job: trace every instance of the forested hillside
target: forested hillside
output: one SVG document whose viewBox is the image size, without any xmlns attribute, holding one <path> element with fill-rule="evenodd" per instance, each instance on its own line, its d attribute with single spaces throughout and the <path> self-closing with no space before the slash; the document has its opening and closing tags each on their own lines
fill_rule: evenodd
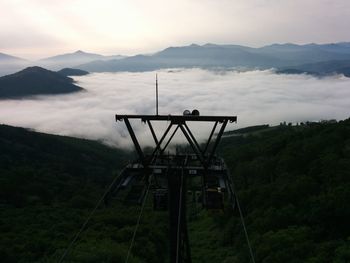
<svg viewBox="0 0 350 263">
<path fill-rule="evenodd" d="M 0 252 L 1 262 L 57 262 L 93 208 L 105 189 L 130 157 L 129 153 L 107 147 L 92 141 L 32 132 L 24 129 L 1 125 L 0 130 Z M 125 206 L 119 202 L 114 202 L 108 207 L 103 205 L 99 208 L 76 244 L 72 248 L 71 252 L 66 258 L 65 262 L 122 262 L 125 258 L 136 222 L 140 206 Z M 167 242 L 157 242 L 165 239 L 164 234 L 168 232 L 162 228 L 162 221 L 164 217 L 161 213 L 153 214 L 149 205 L 146 209 L 129 262 L 164 262 Z M 154 228 L 156 220 L 159 227 Z"/>
<path fill-rule="evenodd" d="M 234 136 L 223 139 L 221 146 L 221 152 L 230 168 L 238 196 L 241 203 L 253 249 L 257 262 L 269 263 L 274 262 L 309 263 L 314 262 L 321 263 L 332 262 L 341 263 L 350 262 L 350 119 L 333 124 L 315 124 L 293 127 L 283 126 L 266 131 L 256 135 Z M 204 213 L 192 224 L 192 231 L 198 238 L 192 241 L 194 246 L 199 242 L 203 253 L 202 262 L 250 262 L 247 245 L 237 211 L 232 214 L 229 209 L 222 215 L 215 215 L 209 219 Z M 211 227 L 213 222 L 216 227 Z"/>
<path fill-rule="evenodd" d="M 305 263 L 327 262 L 341 263 L 350 262 L 350 119 L 336 123 L 320 123 L 301 126 L 281 126 L 250 133 L 223 138 L 220 150 L 230 168 L 236 190 L 244 215 L 256 262 L 269 263 Z M 118 171 L 130 157 L 129 153 L 107 147 L 92 141 L 35 133 L 19 128 L 0 126 L 0 254 L 2 262 L 57 262 L 99 197 Z M 248 249 L 238 212 L 227 205 L 223 212 L 205 211 L 197 204 L 188 204 L 189 233 L 193 262 L 221 262 L 250 263 Z M 124 205 L 115 201 L 109 206 L 101 205 L 64 262 L 124 262 L 128 249 L 140 207 Z M 167 244 L 167 212 L 152 212 L 151 196 L 149 196 L 129 262 L 167 262 L 168 249 Z"/>
</svg>

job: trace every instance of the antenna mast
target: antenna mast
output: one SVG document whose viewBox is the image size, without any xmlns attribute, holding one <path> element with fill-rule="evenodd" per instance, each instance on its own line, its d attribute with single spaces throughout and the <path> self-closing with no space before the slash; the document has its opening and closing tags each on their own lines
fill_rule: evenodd
<svg viewBox="0 0 350 263">
<path fill-rule="evenodd" d="M 157 73 L 156 76 L 156 115 L 158 116 L 159 115 L 158 112 L 158 82 Z"/>
</svg>

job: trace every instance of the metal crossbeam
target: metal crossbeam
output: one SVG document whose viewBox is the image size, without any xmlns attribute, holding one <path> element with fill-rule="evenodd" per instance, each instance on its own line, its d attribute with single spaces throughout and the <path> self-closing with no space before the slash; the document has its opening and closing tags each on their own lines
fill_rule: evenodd
<svg viewBox="0 0 350 263">
<path fill-rule="evenodd" d="M 213 157 L 228 122 L 233 122 L 237 121 L 237 116 L 210 116 L 188 115 L 116 115 L 116 121 L 124 121 L 129 132 L 137 153 L 141 162 L 147 166 L 152 163 L 158 154 L 163 154 L 165 150 L 168 147 L 179 127 L 193 150 L 204 167 L 208 167 Z M 156 145 L 151 155 L 146 158 L 137 139 L 130 123 L 129 119 L 139 119 L 143 122 L 147 123 L 151 132 L 153 138 Z M 204 122 L 215 122 L 204 149 L 202 149 L 188 126 L 186 122 L 193 122 L 191 121 Z M 169 121 L 170 123 L 160 139 L 159 141 L 152 126 L 151 121 Z M 214 142 L 211 150 L 208 149 L 215 131 L 219 123 L 222 125 Z M 166 142 L 164 148 L 162 145 L 173 125 L 177 126 L 170 137 Z"/>
<path fill-rule="evenodd" d="M 141 121 L 146 122 L 147 120 L 152 121 L 170 121 L 174 124 L 184 123 L 184 122 L 188 121 L 209 122 L 215 122 L 217 121 L 221 123 L 227 120 L 231 122 L 236 122 L 237 120 L 237 116 L 209 116 L 189 115 L 115 115 L 116 121 L 121 121 L 127 119 L 141 119 Z"/>
</svg>

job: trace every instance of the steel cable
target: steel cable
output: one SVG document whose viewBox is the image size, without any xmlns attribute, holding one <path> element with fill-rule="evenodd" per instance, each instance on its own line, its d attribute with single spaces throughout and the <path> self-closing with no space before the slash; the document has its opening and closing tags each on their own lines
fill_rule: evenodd
<svg viewBox="0 0 350 263">
<path fill-rule="evenodd" d="M 103 194 L 96 204 L 94 208 L 90 213 L 81 227 L 66 249 L 65 250 L 60 259 L 58 262 L 60 263 L 64 261 L 65 258 L 68 254 L 70 250 L 74 244 L 78 239 L 80 235 L 83 231 L 94 214 L 105 198 L 108 193 L 116 182 L 119 177 L 120 173 L 121 175 L 125 169 L 125 167 L 113 180 L 109 186 L 108 186 Z"/>
<path fill-rule="evenodd" d="M 136 235 L 141 219 L 142 215 L 146 202 L 150 186 L 150 183 L 148 182 L 147 190 L 146 191 L 143 201 L 142 205 L 138 218 L 133 234 L 130 245 L 128 251 L 127 256 L 125 262 L 126 263 L 128 262 L 131 252 L 132 248 L 133 247 Z"/>
<path fill-rule="evenodd" d="M 253 251 L 250 240 L 246 226 L 245 221 L 237 195 L 234 188 L 234 184 L 232 180 L 231 182 L 231 176 L 229 170 L 229 185 L 231 193 L 234 193 L 235 197 L 235 201 L 237 205 L 238 210 L 240 215 L 240 219 L 242 224 L 245 236 L 246 241 L 248 246 L 251 259 L 252 262 L 255 263 L 255 259 Z M 235 207 L 235 205 L 232 201 L 231 203 L 233 210 Z"/>
</svg>

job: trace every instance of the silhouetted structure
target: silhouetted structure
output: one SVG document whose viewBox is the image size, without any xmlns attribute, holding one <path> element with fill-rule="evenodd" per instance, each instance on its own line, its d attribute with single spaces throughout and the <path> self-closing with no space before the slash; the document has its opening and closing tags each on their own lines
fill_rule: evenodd
<svg viewBox="0 0 350 263">
<path fill-rule="evenodd" d="M 184 111 L 184 115 L 116 115 L 116 121 L 124 121 L 134 145 L 138 156 L 137 160 L 126 167 L 113 187 L 106 200 L 127 188 L 129 192 L 125 196 L 125 201 L 141 204 L 149 189 L 153 191 L 153 210 L 169 210 L 170 242 L 170 263 L 191 262 L 191 255 L 186 220 L 186 198 L 187 190 L 186 183 L 188 177 L 201 177 L 201 199 L 203 206 L 208 209 L 224 209 L 224 193 L 234 200 L 233 193 L 227 169 L 223 159 L 216 156 L 215 152 L 228 122 L 236 122 L 237 116 L 200 116 L 198 109 L 191 112 Z M 155 144 L 153 151 L 149 154 L 145 154 L 141 147 L 130 122 L 131 119 L 137 119 L 148 125 Z M 201 147 L 188 126 L 187 122 L 207 122 L 214 124 L 206 143 Z M 190 154 L 185 153 L 165 154 L 165 151 L 178 131 L 183 133 L 194 153 Z M 160 138 L 157 137 L 152 125 L 152 121 L 165 121 L 170 123 Z M 220 127 L 215 139 L 213 138 L 218 125 Z"/>
</svg>

